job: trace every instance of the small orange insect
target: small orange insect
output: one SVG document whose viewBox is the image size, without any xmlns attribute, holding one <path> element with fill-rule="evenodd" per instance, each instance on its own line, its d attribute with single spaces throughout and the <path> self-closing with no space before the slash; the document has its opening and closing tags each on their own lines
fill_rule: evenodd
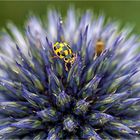
<svg viewBox="0 0 140 140">
<path fill-rule="evenodd" d="M 95 54 L 94 59 L 95 59 L 100 56 L 103 51 L 104 51 L 105 47 L 104 41 L 100 39 L 96 42 L 95 50 Z"/>
</svg>

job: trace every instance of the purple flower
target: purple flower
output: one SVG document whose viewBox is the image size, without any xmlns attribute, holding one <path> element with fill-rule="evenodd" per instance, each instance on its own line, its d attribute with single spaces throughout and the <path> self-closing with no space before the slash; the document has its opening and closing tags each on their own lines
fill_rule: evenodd
<svg viewBox="0 0 140 140">
<path fill-rule="evenodd" d="M 25 26 L 25 30 L 21 31 L 13 24 L 9 23 L 6 31 L 1 34 L 0 43 L 0 139 L 31 139 L 38 140 L 79 139 L 97 140 L 106 139 L 140 139 L 140 84 L 140 55 L 138 50 L 140 45 L 138 36 L 132 35 L 130 27 L 125 27 L 120 30 L 117 22 L 106 21 L 103 15 L 96 17 L 89 11 L 85 12 L 83 15 L 79 15 L 74 9 L 69 9 L 66 17 L 62 18 L 60 13 L 56 11 L 49 11 L 47 20 L 46 21 L 34 16 L 30 17 Z M 77 56 L 73 64 L 66 69 L 64 60 L 60 58 L 53 59 L 54 54 L 53 45 L 57 42 L 64 42 L 69 44 L 72 51 Z"/>
</svg>

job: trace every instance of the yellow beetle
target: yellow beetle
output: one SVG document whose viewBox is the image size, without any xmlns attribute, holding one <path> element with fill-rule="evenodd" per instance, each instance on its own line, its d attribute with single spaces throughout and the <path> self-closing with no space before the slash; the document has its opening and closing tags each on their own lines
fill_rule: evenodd
<svg viewBox="0 0 140 140">
<path fill-rule="evenodd" d="M 64 60 L 65 64 L 66 71 L 68 71 L 67 63 L 68 65 L 69 63 L 72 67 L 72 65 L 75 61 L 77 57 L 78 56 L 74 53 L 73 52 L 69 45 L 65 42 L 56 42 L 53 46 L 53 50 L 56 55 L 56 57 L 57 57 Z"/>
</svg>

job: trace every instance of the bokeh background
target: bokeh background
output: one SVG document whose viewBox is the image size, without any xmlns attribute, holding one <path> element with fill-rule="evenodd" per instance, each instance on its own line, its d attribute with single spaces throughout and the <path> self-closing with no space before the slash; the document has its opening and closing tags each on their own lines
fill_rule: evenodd
<svg viewBox="0 0 140 140">
<path fill-rule="evenodd" d="M 32 12 L 40 16 L 42 16 L 46 14 L 47 10 L 47 8 L 53 7 L 59 9 L 62 13 L 62 15 L 65 15 L 67 10 L 68 9 L 70 5 L 72 5 L 76 8 L 78 8 L 82 11 L 89 9 L 93 10 L 95 13 L 104 12 L 107 17 L 110 17 L 116 20 L 118 20 L 123 24 L 129 23 L 129 24 L 134 26 L 134 31 L 136 34 L 140 34 L 140 1 L 0 1 L 0 28 L 2 28 L 6 26 L 7 21 L 11 20 L 12 21 L 17 25 L 19 26 L 23 26 L 26 19 L 30 12 Z"/>
</svg>

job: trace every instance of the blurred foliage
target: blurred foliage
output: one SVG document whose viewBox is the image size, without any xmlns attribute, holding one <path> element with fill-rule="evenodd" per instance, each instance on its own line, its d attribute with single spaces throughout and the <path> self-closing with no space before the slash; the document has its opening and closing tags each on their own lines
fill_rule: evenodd
<svg viewBox="0 0 140 140">
<path fill-rule="evenodd" d="M 5 27 L 7 21 L 10 20 L 12 21 L 19 26 L 19 25 L 23 26 L 23 24 L 25 21 L 25 20 L 29 14 L 29 12 L 32 12 L 39 15 L 45 15 L 47 11 L 48 8 L 53 7 L 60 10 L 64 16 L 66 13 L 66 12 L 70 5 L 72 5 L 77 8 L 83 10 L 90 9 L 94 11 L 95 13 L 104 12 L 107 17 L 115 18 L 123 23 L 129 23 L 135 26 L 134 30 L 136 34 L 137 33 L 140 33 L 140 27 L 139 29 L 140 21 L 139 15 L 140 5 L 140 1 L 94 1 L 70 1 L 66 0 L 68 1 L 0 1 L 0 28 Z"/>
</svg>

